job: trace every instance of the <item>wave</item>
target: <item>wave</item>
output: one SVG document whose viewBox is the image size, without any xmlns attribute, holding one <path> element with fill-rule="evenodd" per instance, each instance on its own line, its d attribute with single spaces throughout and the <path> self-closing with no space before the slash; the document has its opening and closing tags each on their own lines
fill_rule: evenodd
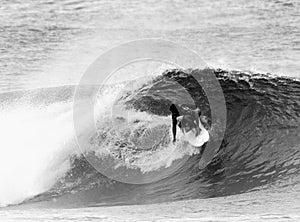
<svg viewBox="0 0 300 222">
<path fill-rule="evenodd" d="M 2 206 L 19 203 L 26 204 L 37 204 L 46 203 L 55 206 L 85 206 L 109 204 L 114 205 L 119 204 L 148 203 L 196 198 L 205 198 L 230 195 L 273 187 L 287 186 L 292 183 L 299 183 L 300 159 L 299 141 L 300 91 L 300 82 L 296 79 L 266 74 L 247 73 L 217 69 L 203 70 L 168 70 L 155 77 L 105 86 L 99 91 L 95 107 L 97 132 L 88 139 L 89 147 L 82 150 L 78 149 L 72 126 L 72 100 L 74 93 L 74 87 L 62 87 L 14 93 L 1 94 L 0 125 L 1 141 L 0 174 L 5 182 L 0 184 L 0 202 Z M 222 143 L 212 161 L 203 169 L 199 169 L 199 162 L 205 146 L 198 148 L 193 147 L 183 140 L 179 131 L 179 142 L 174 145 L 171 141 L 169 105 L 175 102 L 182 114 L 187 113 L 197 105 L 202 110 L 204 127 L 209 131 L 212 144 L 218 136 L 218 125 L 212 125 L 209 102 L 201 86 L 190 75 L 215 75 L 219 81 L 226 101 L 227 113 L 226 131 Z M 126 184 L 109 178 L 94 169 L 86 159 L 100 160 L 108 156 L 115 161 L 115 169 L 122 167 L 140 171 L 144 174 L 166 170 L 184 158 L 184 164 L 178 165 L 160 180 L 144 184 Z M 83 100 L 94 91 L 87 87 L 86 93 L 81 95 Z M 212 85 L 211 92 L 215 90 Z"/>
</svg>

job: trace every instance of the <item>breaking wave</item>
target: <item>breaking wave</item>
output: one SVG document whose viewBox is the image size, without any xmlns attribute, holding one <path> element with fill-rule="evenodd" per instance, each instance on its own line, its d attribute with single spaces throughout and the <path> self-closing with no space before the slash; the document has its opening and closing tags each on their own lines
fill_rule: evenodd
<svg viewBox="0 0 300 222">
<path fill-rule="evenodd" d="M 0 206 L 12 204 L 39 204 L 44 203 L 65 206 L 115 205 L 119 204 L 148 203 L 196 198 L 205 198 L 237 194 L 254 190 L 274 188 L 293 183 L 299 183 L 300 159 L 300 129 L 300 82 L 296 79 L 265 74 L 247 73 L 214 69 L 204 70 L 168 70 L 157 76 L 150 78 L 104 86 L 99 90 L 95 104 L 97 132 L 88 138 L 89 148 L 78 149 L 72 123 L 72 100 L 74 93 L 74 87 L 70 86 L 35 90 L 23 92 L 2 93 L 0 100 L 0 132 L 1 136 L 0 147 L 0 174 L 2 182 L 0 184 Z M 212 125 L 210 106 L 204 92 L 190 75 L 216 75 L 224 92 L 227 110 L 226 130 L 222 143 L 211 162 L 203 169 L 199 169 L 199 162 L 205 146 L 194 147 L 185 142 L 180 131 L 178 136 L 179 140 L 176 144 L 172 143 L 170 129 L 171 125 L 169 107 L 171 103 L 175 103 L 183 115 L 198 106 L 202 111 L 202 123 L 209 132 L 212 144 L 218 137 L 218 125 Z M 115 161 L 115 168 L 122 167 L 140 171 L 145 174 L 168 169 L 185 157 L 184 164 L 180 164 L 158 181 L 144 184 L 126 184 L 106 177 L 91 166 L 87 159 L 100 160 L 108 156 Z M 81 99 L 87 98 L 94 89 L 89 87 Z"/>
</svg>

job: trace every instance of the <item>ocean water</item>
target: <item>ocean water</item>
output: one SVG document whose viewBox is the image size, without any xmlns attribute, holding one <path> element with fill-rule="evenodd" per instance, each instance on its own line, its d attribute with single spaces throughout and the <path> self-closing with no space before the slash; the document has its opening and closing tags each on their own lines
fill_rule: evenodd
<svg viewBox="0 0 300 222">
<path fill-rule="evenodd" d="M 263 1 L 125 1 L 2 1 L 0 5 L 0 120 L 0 220 L 9 221 L 222 221 L 300 221 L 300 81 L 300 31 L 300 2 L 275 0 Z M 84 112 L 81 116 L 82 128 L 79 133 L 86 141 L 89 146 L 79 149 L 73 123 L 73 104 L 76 86 L 89 65 L 100 55 L 109 49 L 122 43 L 142 38 L 159 38 L 175 42 L 196 51 L 207 64 L 208 68 L 195 67 L 191 70 L 181 70 L 173 66 L 159 62 L 142 62 L 117 71 L 112 81 L 97 92 L 95 119 L 98 132 L 87 137 L 89 126 L 85 125 Z M 171 142 L 169 105 L 174 102 L 183 114 L 194 108 L 195 102 L 207 120 L 202 122 L 209 132 L 211 145 L 218 144 L 219 126 L 212 123 L 212 112 L 206 94 L 190 75 L 198 76 L 213 75 L 219 80 L 226 104 L 226 130 L 220 146 L 205 168 L 199 168 L 199 163 L 205 152 L 184 142 L 179 131 L 179 141 L 174 146 Z M 116 162 L 115 169 L 124 169 L 157 178 L 149 183 L 133 184 L 115 180 L 90 165 L 107 157 Z M 92 86 L 83 89 L 78 99 L 84 102 L 96 89 Z M 113 118 L 109 114 L 111 109 L 115 112 Z"/>
</svg>

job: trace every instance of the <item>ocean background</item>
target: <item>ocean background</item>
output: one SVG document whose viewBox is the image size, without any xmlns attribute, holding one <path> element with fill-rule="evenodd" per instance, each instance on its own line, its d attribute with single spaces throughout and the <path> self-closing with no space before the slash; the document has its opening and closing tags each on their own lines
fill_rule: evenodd
<svg viewBox="0 0 300 222">
<path fill-rule="evenodd" d="M 72 0 L 50 1 L 10 1 L 0 0 L 0 136 L 0 220 L 7 221 L 257 221 L 300 221 L 300 209 L 300 71 L 300 2 L 275 0 L 257 1 L 216 1 L 76 1 Z M 120 139 L 111 128 L 114 122 L 100 117 L 115 104 L 127 109 L 134 118 L 130 126 L 136 130 L 131 134 L 134 139 L 129 141 L 122 137 L 122 147 L 126 146 L 126 152 L 118 155 L 133 161 L 136 167 L 144 172 L 165 168 L 185 155 L 189 158 L 187 164 L 163 180 L 144 185 L 124 184 L 109 179 L 100 174 L 85 160 L 77 146 L 73 128 L 72 107 L 75 88 L 86 69 L 100 54 L 122 43 L 142 38 L 159 38 L 175 42 L 196 51 L 208 65 L 207 70 L 197 70 L 195 66 L 192 74 L 201 75 L 209 73 L 216 75 L 224 92 L 227 108 L 227 126 L 224 140 L 213 161 L 205 169 L 199 170 L 198 163 L 201 156 L 196 149 L 180 142 L 177 147 L 171 146 L 169 136 L 170 118 L 164 92 L 173 97 L 182 110 L 194 108 L 179 91 L 174 81 L 187 87 L 206 117 L 210 120 L 210 109 L 206 100 L 200 99 L 201 91 L 196 85 L 187 85 L 190 81 L 185 72 L 168 65 L 157 62 L 136 64 L 121 70 L 108 86 L 99 91 L 96 116 L 99 132 L 93 139 L 94 152 L 99 146 L 119 153 Z M 147 145 L 152 152 L 154 144 L 140 145 L 145 151 L 134 153 L 127 147 L 141 143 L 135 140 L 142 132 L 147 132 L 144 138 L 157 139 L 159 144 L 154 153 L 148 152 Z M 162 159 L 162 164 L 151 164 L 151 158 Z M 213 139 L 215 127 L 207 124 Z M 130 78 L 117 83 L 118 75 Z M 171 151 L 171 156 L 167 161 L 162 158 Z M 90 94 L 89 88 L 81 100 Z"/>
</svg>

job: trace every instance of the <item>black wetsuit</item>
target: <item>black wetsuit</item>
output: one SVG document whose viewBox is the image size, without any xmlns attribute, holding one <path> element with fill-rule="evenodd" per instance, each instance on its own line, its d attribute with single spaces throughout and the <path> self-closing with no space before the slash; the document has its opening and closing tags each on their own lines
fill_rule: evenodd
<svg viewBox="0 0 300 222">
<path fill-rule="evenodd" d="M 179 118 L 180 114 L 177 108 L 173 103 L 170 107 L 170 111 L 172 112 L 172 125 L 173 139 L 174 143 L 176 140 L 176 132 L 177 118 L 178 116 Z M 180 128 L 180 125 L 179 126 Z"/>
</svg>

